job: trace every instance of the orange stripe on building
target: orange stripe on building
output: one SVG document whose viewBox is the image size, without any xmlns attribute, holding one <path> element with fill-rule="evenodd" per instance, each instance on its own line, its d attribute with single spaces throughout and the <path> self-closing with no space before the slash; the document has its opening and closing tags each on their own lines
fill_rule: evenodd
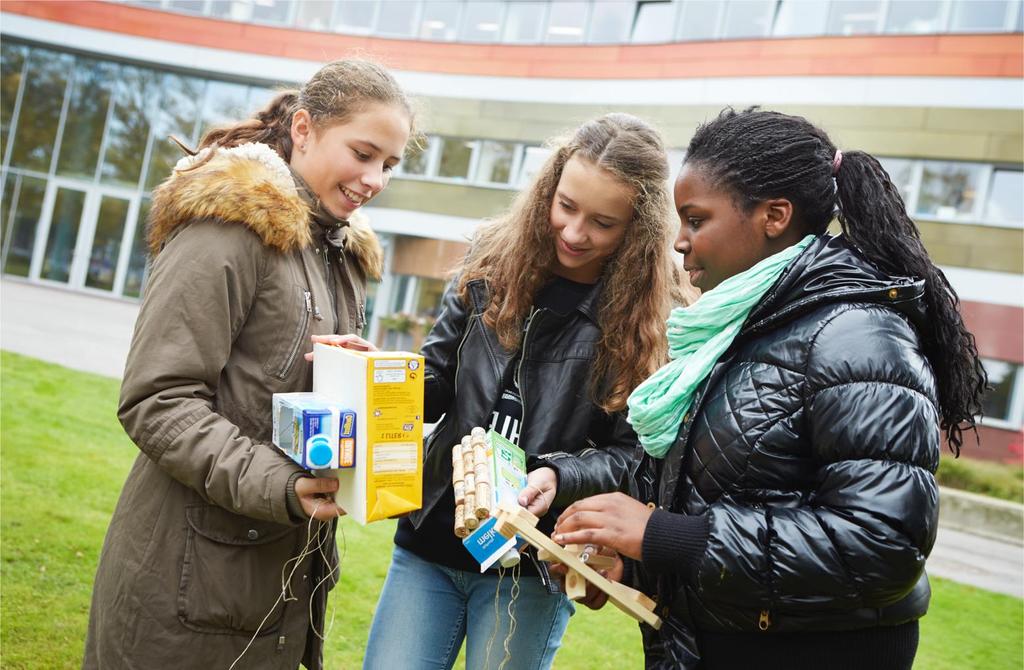
<svg viewBox="0 0 1024 670">
<path fill-rule="evenodd" d="M 660 45 L 568 46 L 541 46 L 446 43 L 343 35 L 235 22 L 105 2 L 4 0 L 2 11 L 80 27 L 186 45 L 321 62 L 360 50 L 400 70 L 449 74 L 589 79 L 777 76 L 939 76 L 1019 78 L 1024 75 L 1024 34 L 822 37 L 673 43 Z"/>
</svg>

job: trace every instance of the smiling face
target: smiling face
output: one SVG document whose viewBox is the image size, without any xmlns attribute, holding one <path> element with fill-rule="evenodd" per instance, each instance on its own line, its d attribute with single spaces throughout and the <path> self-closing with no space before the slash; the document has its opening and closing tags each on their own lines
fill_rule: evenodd
<svg viewBox="0 0 1024 670">
<path fill-rule="evenodd" d="M 339 123 L 321 128 L 314 127 L 307 111 L 301 109 L 294 114 L 292 125 L 293 148 L 290 165 L 307 183 L 330 213 L 339 218 L 346 219 L 356 210 L 374 197 L 387 186 L 393 170 L 403 155 L 410 132 L 410 120 L 402 109 L 394 105 L 375 104 Z"/>
<path fill-rule="evenodd" d="M 684 255 L 684 268 L 689 274 L 690 282 L 704 292 L 712 290 L 725 280 L 750 268 L 757 263 L 797 241 L 799 237 L 789 224 L 793 207 L 785 200 L 771 200 L 759 203 L 748 213 L 744 213 L 736 204 L 731 194 L 710 184 L 695 166 L 687 164 L 683 168 L 674 186 L 675 205 L 681 221 L 680 231 L 674 246 L 676 250 Z"/>
<path fill-rule="evenodd" d="M 605 263 L 620 247 L 633 216 L 634 189 L 618 180 L 610 173 L 587 160 L 574 156 L 566 162 L 551 205 L 550 222 L 555 247 L 557 263 L 553 273 L 571 280 L 583 283 L 595 283 L 600 276 Z"/>
</svg>

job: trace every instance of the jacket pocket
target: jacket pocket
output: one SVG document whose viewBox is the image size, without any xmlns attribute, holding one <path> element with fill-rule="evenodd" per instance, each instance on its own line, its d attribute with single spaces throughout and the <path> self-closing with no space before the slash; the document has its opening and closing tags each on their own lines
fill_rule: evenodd
<svg viewBox="0 0 1024 670">
<path fill-rule="evenodd" d="M 237 515 L 214 505 L 199 504 L 186 507 L 187 536 L 178 594 L 178 616 L 183 625 L 195 631 L 207 633 L 235 633 L 251 635 L 259 628 L 261 635 L 273 633 L 280 627 L 284 612 L 284 600 L 279 598 L 282 586 L 281 568 L 299 551 L 296 529 L 290 527 Z"/>
<path fill-rule="evenodd" d="M 280 335 L 264 366 L 264 372 L 280 380 L 286 380 L 309 339 L 309 331 L 312 308 L 310 292 L 300 285 L 290 289 L 293 294 L 281 311 Z"/>
</svg>

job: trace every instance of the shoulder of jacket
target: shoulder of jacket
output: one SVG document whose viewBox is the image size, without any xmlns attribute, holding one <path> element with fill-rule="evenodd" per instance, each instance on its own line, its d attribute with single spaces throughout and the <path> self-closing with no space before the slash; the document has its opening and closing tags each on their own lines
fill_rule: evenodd
<svg viewBox="0 0 1024 670">
<path fill-rule="evenodd" d="M 310 243 L 309 210 L 299 195 L 287 164 L 272 148 L 264 144 L 250 143 L 227 149 L 204 150 L 195 156 L 182 159 L 175 167 L 170 177 L 155 190 L 149 218 L 148 242 L 151 255 L 155 255 L 175 231 L 194 219 L 208 219 L 230 224 L 241 224 L 254 232 L 266 246 L 286 251 L 305 246 Z"/>
</svg>

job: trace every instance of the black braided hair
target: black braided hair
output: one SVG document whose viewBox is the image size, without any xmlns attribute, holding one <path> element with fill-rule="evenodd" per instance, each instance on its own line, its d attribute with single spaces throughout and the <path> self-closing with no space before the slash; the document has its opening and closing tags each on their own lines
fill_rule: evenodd
<svg viewBox="0 0 1024 670">
<path fill-rule="evenodd" d="M 974 430 L 977 438 L 976 416 L 980 416 L 987 377 L 979 357 L 974 336 L 966 329 L 959 308 L 959 298 L 942 272 L 931 261 L 923 245 L 917 227 L 907 213 L 902 197 L 876 158 L 862 151 L 843 152 L 838 171 L 833 179 L 833 163 L 837 149 L 825 132 L 804 118 L 752 108 L 739 112 L 727 107 L 717 118 L 700 126 L 688 147 L 685 161 L 711 183 L 729 192 L 743 212 L 768 199 L 783 198 L 792 202 L 794 223 L 807 233 L 822 234 L 836 214 L 846 240 L 880 270 L 892 275 L 925 279 L 925 299 L 932 327 L 920 333 L 923 349 L 936 374 L 941 427 L 953 453 L 959 457 L 963 430 Z"/>
</svg>

